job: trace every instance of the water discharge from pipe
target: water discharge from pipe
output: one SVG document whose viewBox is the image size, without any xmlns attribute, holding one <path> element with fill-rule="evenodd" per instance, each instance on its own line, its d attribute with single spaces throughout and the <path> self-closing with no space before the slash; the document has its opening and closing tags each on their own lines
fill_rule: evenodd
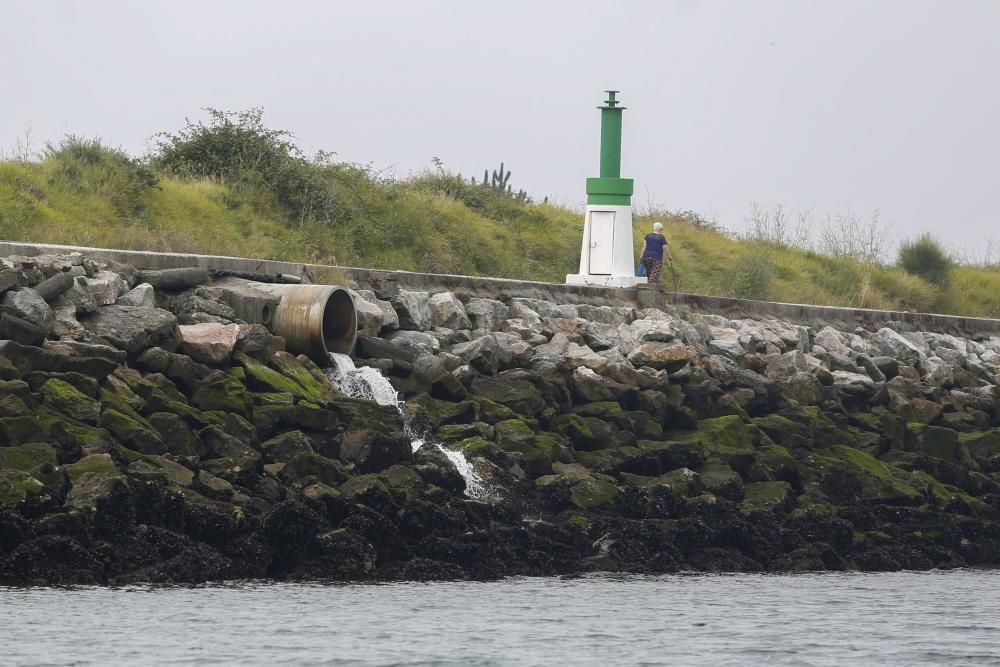
<svg viewBox="0 0 1000 667">
<path fill-rule="evenodd" d="M 330 353 L 331 364 L 327 372 L 332 382 L 349 397 L 371 400 L 381 405 L 395 407 L 403 417 L 405 432 L 410 439 L 414 453 L 426 444 L 427 435 L 416 431 L 405 408 L 405 403 L 401 401 L 388 379 L 375 368 L 367 367 L 358 368 L 348 354 Z M 439 443 L 431 444 L 441 451 L 455 467 L 466 483 L 466 494 L 469 498 L 484 500 L 497 498 L 498 492 L 484 480 L 482 476 L 466 458 L 463 452 L 450 449 Z"/>
</svg>

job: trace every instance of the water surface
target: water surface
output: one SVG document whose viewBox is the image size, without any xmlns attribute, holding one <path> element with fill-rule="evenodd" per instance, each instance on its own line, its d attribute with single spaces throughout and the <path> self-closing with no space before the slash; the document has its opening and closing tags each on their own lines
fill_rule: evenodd
<svg viewBox="0 0 1000 667">
<path fill-rule="evenodd" d="M 950 665 L 1000 664 L 1000 571 L 967 571 L 873 574 L 600 576 L 569 579 L 521 578 L 485 583 L 399 583 L 385 584 L 241 583 L 195 587 L 57 588 L 0 588 L 0 663 L 22 665 L 192 664 L 405 665 L 666 665 L 792 664 L 797 665 L 939 664 Z"/>
</svg>

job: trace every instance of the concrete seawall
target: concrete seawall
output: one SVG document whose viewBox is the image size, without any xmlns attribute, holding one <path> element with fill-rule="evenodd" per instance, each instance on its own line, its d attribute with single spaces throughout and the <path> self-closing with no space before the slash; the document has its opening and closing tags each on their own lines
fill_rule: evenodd
<svg viewBox="0 0 1000 667">
<path fill-rule="evenodd" d="M 15 255 L 27 256 L 78 251 L 92 257 L 130 264 L 138 268 L 155 269 L 197 266 L 216 272 L 282 274 L 300 277 L 305 281 L 321 283 L 345 277 L 358 288 L 371 289 L 381 294 L 390 294 L 398 289 L 432 291 L 449 291 L 462 295 L 495 298 L 523 297 L 543 299 L 559 303 L 585 303 L 597 305 L 634 305 L 638 307 L 660 307 L 667 305 L 734 318 L 774 318 L 793 323 L 817 327 L 828 325 L 848 330 L 858 326 L 876 329 L 889 324 L 909 326 L 917 330 L 962 335 L 971 337 L 1000 334 L 1000 320 L 935 314 L 877 310 L 772 302 L 671 292 L 644 288 L 628 289 L 567 285 L 530 281 L 331 266 L 223 256 L 92 248 L 76 246 L 0 241 L 0 256 Z"/>
</svg>

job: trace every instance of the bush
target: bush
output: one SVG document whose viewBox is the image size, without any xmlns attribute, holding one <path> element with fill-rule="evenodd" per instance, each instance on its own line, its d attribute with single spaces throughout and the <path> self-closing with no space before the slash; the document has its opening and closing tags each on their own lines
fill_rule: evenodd
<svg viewBox="0 0 1000 667">
<path fill-rule="evenodd" d="M 932 284 L 942 288 L 947 288 L 951 281 L 952 260 L 939 242 L 929 234 L 925 233 L 912 240 L 904 242 L 900 247 L 898 262 L 899 266 L 909 273 L 920 277 Z"/>
<path fill-rule="evenodd" d="M 41 154 L 48 167 L 48 185 L 63 188 L 81 195 L 98 195 L 106 199 L 121 218 L 131 218 L 141 213 L 145 207 L 145 196 L 147 189 L 158 186 L 158 178 L 144 165 L 121 150 L 104 146 L 99 139 L 87 139 L 72 135 L 67 135 L 57 143 L 47 143 Z"/>
<path fill-rule="evenodd" d="M 155 167 L 173 175 L 195 178 L 209 177 L 243 189 L 269 193 L 277 205 L 286 210 L 290 221 L 300 225 L 312 223 L 343 223 L 348 209 L 338 205 L 341 193 L 335 176 L 341 166 L 332 164 L 329 153 L 320 153 L 315 160 L 308 160 L 293 141 L 294 136 L 288 131 L 267 128 L 263 122 L 263 109 L 258 107 L 243 112 L 231 112 L 208 108 L 209 124 L 187 122 L 177 133 L 162 132 L 155 135 L 156 145 L 150 159 Z"/>
</svg>

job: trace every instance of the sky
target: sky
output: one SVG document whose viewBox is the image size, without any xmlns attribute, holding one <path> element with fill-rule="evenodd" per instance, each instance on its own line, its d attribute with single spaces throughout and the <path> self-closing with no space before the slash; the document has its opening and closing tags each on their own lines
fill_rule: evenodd
<svg viewBox="0 0 1000 667">
<path fill-rule="evenodd" d="M 501 3 L 434 0 L 332 1 L 0 0 L 0 147 L 9 151 L 29 134 L 34 147 L 68 133 L 101 138 L 134 154 L 144 154 L 154 133 L 206 118 L 203 107 L 232 110 L 263 106 L 268 126 L 293 131 L 303 149 L 335 151 L 340 160 L 361 163 L 400 177 L 429 168 L 435 156 L 450 170 L 476 176 L 504 161 L 516 189 L 572 207 L 583 206 L 585 178 L 598 174 L 599 111 L 605 88 L 619 89 L 625 110 L 622 175 L 636 179 L 635 206 L 691 210 L 740 231 L 753 205 L 811 211 L 815 221 L 847 212 L 878 217 L 898 240 L 927 231 L 973 259 L 1000 231 L 1000 0 L 660 0 L 656 1 L 510 0 Z"/>
</svg>

